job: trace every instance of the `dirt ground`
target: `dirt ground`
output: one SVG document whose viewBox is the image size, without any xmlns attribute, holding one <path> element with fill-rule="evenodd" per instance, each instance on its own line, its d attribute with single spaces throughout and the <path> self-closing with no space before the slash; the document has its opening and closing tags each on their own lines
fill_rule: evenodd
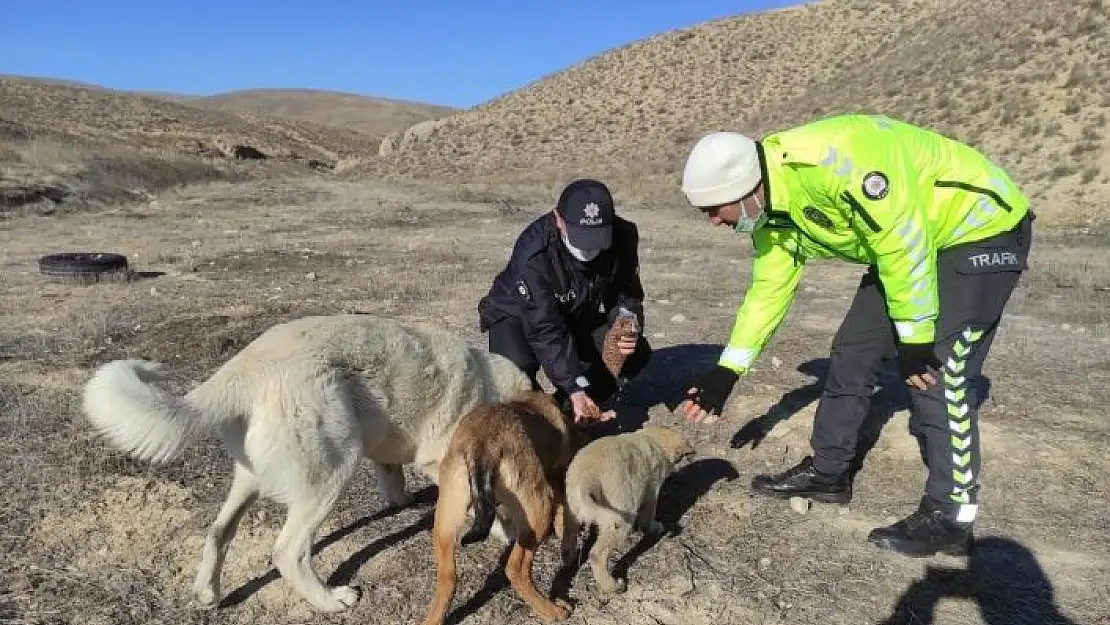
<svg viewBox="0 0 1110 625">
<path fill-rule="evenodd" d="M 94 436 L 79 411 L 78 392 L 93 367 L 115 357 L 142 356 L 171 364 L 178 392 L 200 381 L 271 324 L 306 314 L 360 311 L 449 326 L 480 345 L 474 306 L 505 259 L 517 232 L 546 206 L 502 201 L 465 201 L 443 189 L 288 181 L 203 185 L 105 213 L 0 220 L 0 493 L 0 623 L 75 624 L 419 623 L 433 591 L 435 566 L 429 536 L 435 491 L 422 476 L 408 473 L 417 501 L 405 510 L 386 510 L 365 465 L 318 536 L 317 567 L 329 582 L 360 586 L 361 601 L 342 615 L 315 615 L 290 590 L 268 561 L 283 511 L 269 502 L 255 505 L 232 544 L 223 576 L 224 605 L 215 611 L 195 608 L 189 593 L 204 534 L 228 488 L 230 460 L 211 438 L 166 467 L 148 468 L 111 451 Z M 751 375 L 740 382 L 722 421 L 705 427 L 683 423 L 670 412 L 691 375 L 713 363 L 750 275 L 750 243 L 723 229 L 712 230 L 687 211 L 622 208 L 640 227 L 649 339 L 657 352 L 647 371 L 630 386 L 620 419 L 679 424 L 698 447 L 698 456 L 666 483 L 659 516 L 679 529 L 660 540 L 630 539 L 618 567 L 630 577 L 626 594 L 601 598 L 587 567 L 557 581 L 557 545 L 550 541 L 536 560 L 539 587 L 564 586 L 576 605 L 570 624 L 1005 624 L 1110 623 L 1110 526 L 1107 522 L 1110 370 L 1110 257 L 1105 233 L 1038 233 L 1030 270 L 1015 294 L 985 371 L 991 394 L 980 410 L 985 471 L 978 547 L 972 558 L 905 559 L 868 547 L 865 533 L 913 510 L 925 476 L 897 384 L 878 393 L 874 423 L 885 424 L 856 481 L 856 498 L 849 507 L 818 506 L 801 515 L 784 503 L 751 497 L 747 486 L 754 473 L 784 469 L 807 453 L 810 425 L 832 336 L 847 306 L 860 269 L 826 261 L 809 267 L 790 317 Z M 466 546 L 459 553 L 460 585 L 450 618 L 472 624 L 535 622 L 498 569 L 505 551 L 496 541 Z M 76 285 L 38 275 L 36 259 L 44 253 L 87 249 L 123 252 L 144 275 L 131 282 Z"/>
</svg>

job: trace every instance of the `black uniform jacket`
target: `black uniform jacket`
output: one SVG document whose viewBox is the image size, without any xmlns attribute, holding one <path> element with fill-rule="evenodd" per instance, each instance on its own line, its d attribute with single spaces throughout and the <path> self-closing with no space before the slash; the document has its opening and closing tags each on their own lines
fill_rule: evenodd
<svg viewBox="0 0 1110 625">
<path fill-rule="evenodd" d="M 521 321 L 531 346 L 551 382 L 570 394 L 579 389 L 576 379 L 585 372 L 586 363 L 580 362 L 573 335 L 581 336 L 614 319 L 621 306 L 636 314 L 642 331 L 644 327 L 643 299 L 645 294 L 639 277 L 638 232 L 635 224 L 618 216 L 614 221 L 613 245 L 594 259 L 585 263 L 573 257 L 562 242 L 553 215 L 549 212 L 530 223 L 518 238 L 507 266 L 497 275 L 489 292 L 479 303 L 479 321 L 483 332 L 491 325 L 507 317 L 516 317 Z"/>
</svg>

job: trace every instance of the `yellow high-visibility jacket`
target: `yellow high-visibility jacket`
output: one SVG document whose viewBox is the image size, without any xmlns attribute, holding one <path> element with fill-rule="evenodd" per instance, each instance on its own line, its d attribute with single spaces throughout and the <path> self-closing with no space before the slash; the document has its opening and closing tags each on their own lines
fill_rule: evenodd
<svg viewBox="0 0 1110 625">
<path fill-rule="evenodd" d="M 1008 174 L 971 147 L 931 131 L 886 116 L 838 115 L 766 136 L 756 144 L 768 196 L 767 221 L 752 233 L 755 255 L 751 284 L 736 315 L 730 337 L 719 363 L 743 375 L 782 322 L 792 302 L 807 258 L 835 258 L 876 267 L 885 292 L 888 311 L 901 343 L 927 343 L 933 341 L 938 309 L 936 253 L 950 246 L 982 240 L 1012 230 L 1028 212 L 1028 200 Z"/>
</svg>

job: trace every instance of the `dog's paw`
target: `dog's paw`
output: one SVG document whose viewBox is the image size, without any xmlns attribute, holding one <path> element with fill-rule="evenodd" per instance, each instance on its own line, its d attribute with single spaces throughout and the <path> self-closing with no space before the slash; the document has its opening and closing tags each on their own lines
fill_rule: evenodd
<svg viewBox="0 0 1110 625">
<path fill-rule="evenodd" d="M 558 598 L 553 601 L 557 607 L 561 608 L 565 614 L 561 618 L 565 619 L 569 617 L 573 613 L 574 609 L 574 605 L 568 600 L 563 598 Z"/>
<path fill-rule="evenodd" d="M 204 586 L 199 585 L 194 587 L 194 596 L 196 604 L 199 608 L 206 610 L 212 609 L 217 607 L 219 600 L 219 590 L 211 586 L 204 585 Z"/>
<path fill-rule="evenodd" d="M 605 594 L 623 594 L 627 589 L 627 581 L 623 578 L 613 578 L 611 577 L 607 579 L 598 579 L 597 584 L 600 591 Z"/>
<path fill-rule="evenodd" d="M 574 609 L 568 602 L 560 598 L 554 599 L 552 607 L 543 614 L 537 614 L 540 620 L 546 623 L 561 621 L 568 619 Z"/>
<path fill-rule="evenodd" d="M 353 606 L 358 602 L 360 595 L 359 591 L 355 588 L 350 586 L 339 586 L 328 589 L 329 600 L 318 606 L 321 612 L 337 612 L 345 610 Z"/>
</svg>

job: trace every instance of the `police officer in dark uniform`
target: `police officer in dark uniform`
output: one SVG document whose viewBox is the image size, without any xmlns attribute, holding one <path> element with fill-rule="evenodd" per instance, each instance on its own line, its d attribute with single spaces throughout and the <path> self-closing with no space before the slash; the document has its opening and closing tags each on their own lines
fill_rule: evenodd
<svg viewBox="0 0 1110 625">
<path fill-rule="evenodd" d="M 627 359 L 621 377 L 627 380 L 642 371 L 652 351 L 644 337 L 643 288 L 639 277 L 638 254 L 638 231 L 634 223 L 617 216 L 610 190 L 600 181 L 580 178 L 565 187 L 554 210 L 532 221 L 518 237 L 507 266 L 497 275 L 488 293 L 478 304 L 480 329 L 488 334 L 489 350 L 508 357 L 533 379 L 534 388 L 540 389 L 536 376 L 541 366 L 556 389 L 555 395 L 562 407 L 578 421 L 599 416 L 598 405 L 613 396 L 621 383 L 608 372 L 601 360 L 601 341 L 618 314 L 634 314 L 639 321 L 640 335 L 620 345 Z"/>
</svg>

